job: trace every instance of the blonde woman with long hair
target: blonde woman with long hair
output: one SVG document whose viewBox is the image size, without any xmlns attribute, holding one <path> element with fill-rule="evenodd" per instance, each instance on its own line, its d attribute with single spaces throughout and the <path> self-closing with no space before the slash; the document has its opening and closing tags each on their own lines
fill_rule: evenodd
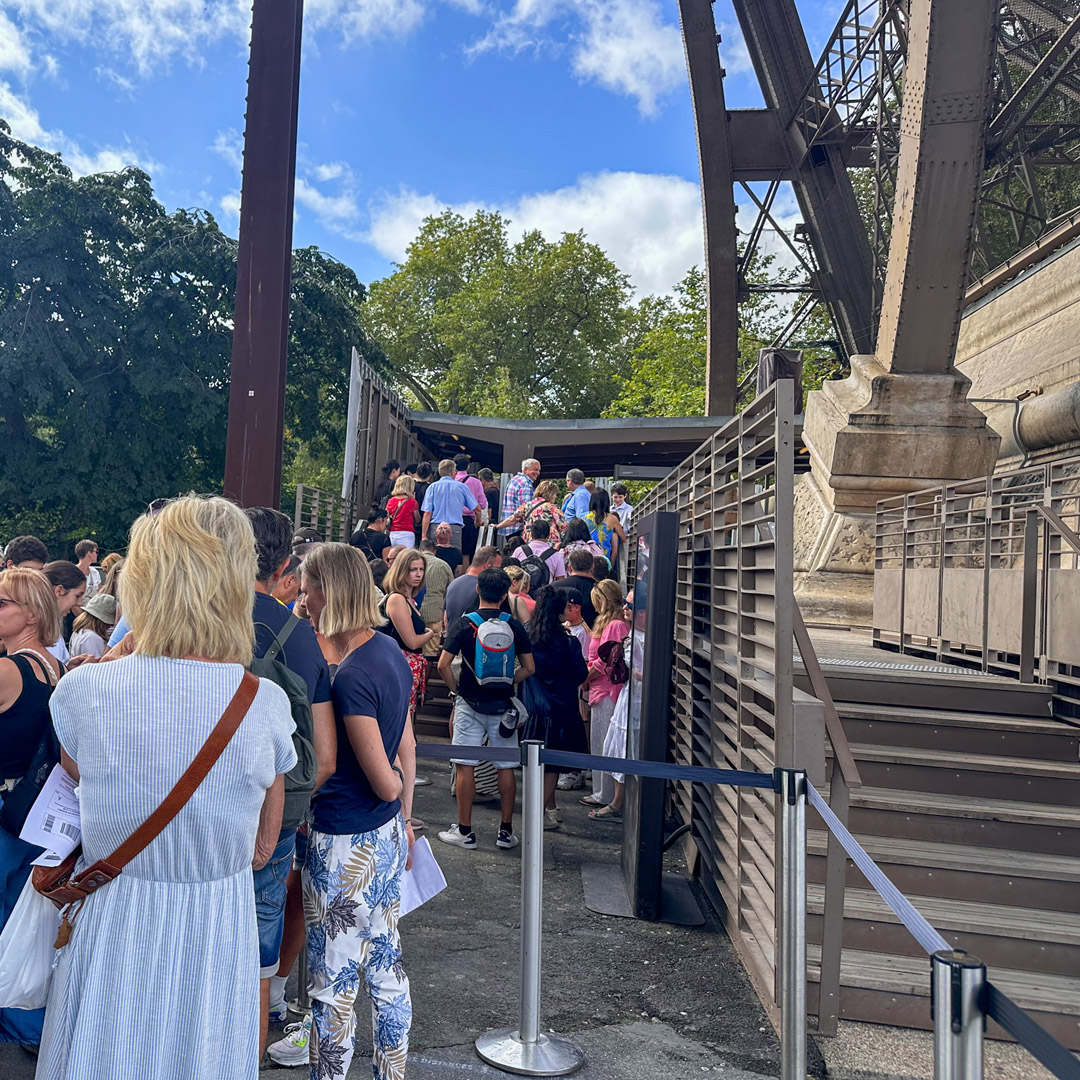
<svg viewBox="0 0 1080 1080">
<path fill-rule="evenodd" d="M 141 1080 L 199 1080 L 211 1076 L 257 1079 L 259 1052 L 259 954 L 251 868 L 266 863 L 277 841 L 284 797 L 283 774 L 295 765 L 290 704 L 280 687 L 245 674 L 252 657 L 255 547 L 251 524 L 238 506 L 221 497 L 188 497 L 171 500 L 158 512 L 135 521 L 121 586 L 135 651 L 121 660 L 82 665 L 62 679 L 50 703 L 64 767 L 79 783 L 84 862 L 107 858 L 158 809 L 199 753 L 231 703 L 239 704 L 244 717 L 204 779 L 172 821 L 110 881 L 82 903 L 53 975 L 36 1076 L 41 1080 L 66 1080 L 72 1076 L 137 1077 Z M 243 695 L 254 693 L 244 712 Z"/>
<path fill-rule="evenodd" d="M 588 648 L 588 695 L 590 710 L 590 744 L 593 755 L 601 755 L 619 693 L 620 686 L 611 682 L 606 666 L 599 655 L 600 646 L 609 641 L 621 642 L 628 635 L 630 627 L 625 618 L 623 592 L 618 583 L 609 579 L 596 583 L 591 592 L 591 600 L 598 614 L 592 625 Z M 593 770 L 593 792 L 580 800 L 583 804 L 595 809 L 603 807 L 610 811 L 602 816 L 616 820 L 621 818 L 621 811 L 610 810 L 609 806 L 614 796 L 614 781 L 610 774 Z"/>
<path fill-rule="evenodd" d="M 420 522 L 421 517 L 418 503 L 414 496 L 416 480 L 402 473 L 396 478 L 391 495 L 386 504 L 386 510 L 389 517 L 389 536 L 391 545 L 413 548 L 416 542 L 416 529 Z"/>
<path fill-rule="evenodd" d="M 49 649 L 61 634 L 61 618 L 53 585 L 41 571 L 25 567 L 0 571 L 0 637 L 7 649 L 7 655 L 0 659 L 0 721 L 5 735 L 0 747 L 0 776 L 16 780 L 27 774 L 39 746 L 46 746 L 53 761 L 58 760 L 59 751 L 50 735 L 49 700 L 65 667 Z M 18 838 L 18 822 L 14 822 L 11 831 L 0 825 L 0 928 L 10 916 L 31 872 L 31 862 L 42 852 Z M 0 1014 L 0 1038 L 31 1045 L 40 1042 L 44 1010 L 1 1009 Z M 0 799 L 12 798 L 12 790 L 3 790 Z"/>
<path fill-rule="evenodd" d="M 387 635 L 376 632 L 383 622 L 368 562 L 355 547 L 330 542 L 310 553 L 302 565 L 302 586 L 312 618 L 335 651 L 338 665 L 332 689 L 338 744 L 336 772 L 315 794 L 303 879 L 312 1019 L 311 1068 L 323 1080 L 343 1080 L 350 1067 L 356 1046 L 356 1001 L 363 987 L 373 1002 L 374 1080 L 404 1080 L 412 1012 L 409 983 L 401 967 L 401 945 L 397 927 L 401 878 L 413 838 L 406 819 L 411 808 L 411 777 L 415 771 L 415 745 L 408 719 L 413 676 L 399 646 Z"/>
</svg>

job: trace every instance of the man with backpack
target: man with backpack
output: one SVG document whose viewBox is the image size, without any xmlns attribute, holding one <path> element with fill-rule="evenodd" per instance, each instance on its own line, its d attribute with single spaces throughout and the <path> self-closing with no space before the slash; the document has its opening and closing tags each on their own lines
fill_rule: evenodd
<svg viewBox="0 0 1080 1080">
<path fill-rule="evenodd" d="M 529 575 L 530 581 L 529 593 L 535 598 L 540 588 L 567 576 L 563 556 L 550 541 L 550 523 L 543 519 L 537 519 L 531 526 L 532 540 L 518 548 L 513 552 L 513 557 L 519 560 L 522 569 Z"/>
<path fill-rule="evenodd" d="M 530 640 L 521 624 L 500 610 L 509 590 L 510 581 L 504 570 L 488 568 L 475 578 L 479 602 L 478 611 L 460 617 L 449 629 L 438 662 L 438 671 L 455 697 L 452 744 L 464 747 L 482 747 L 486 735 L 490 747 L 518 747 L 518 717 L 514 701 L 516 686 L 535 671 Z M 478 845 L 471 823 L 475 786 L 474 769 L 480 758 L 453 759 L 456 769 L 457 824 L 437 835 L 441 842 L 473 850 Z M 509 850 L 520 843 L 511 826 L 516 793 L 515 762 L 497 762 L 501 820 L 496 846 Z M 452 669 L 454 657 L 463 656 L 459 682 Z"/>
<path fill-rule="evenodd" d="M 267 864 L 253 874 L 260 957 L 260 1050 L 265 1048 L 268 1019 L 285 1020 L 284 979 L 278 976 L 286 918 L 286 899 L 298 828 L 306 815 L 312 794 L 336 769 L 336 731 L 332 704 L 329 669 L 310 624 L 300 619 L 271 595 L 290 563 L 292 524 L 283 513 L 263 506 L 245 510 L 255 533 L 257 563 L 254 612 L 255 643 L 252 673 L 277 683 L 288 694 L 296 727 L 293 738 L 298 764 L 285 778 L 285 803 L 277 846 Z M 303 911 L 299 905 L 293 915 L 292 940 L 303 940 Z M 270 1000 L 275 989 L 277 1000 Z"/>
</svg>

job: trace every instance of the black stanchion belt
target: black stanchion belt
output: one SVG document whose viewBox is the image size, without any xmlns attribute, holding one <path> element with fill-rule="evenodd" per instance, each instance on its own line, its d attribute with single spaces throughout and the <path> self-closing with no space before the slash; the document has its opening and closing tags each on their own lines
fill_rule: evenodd
<svg viewBox="0 0 1080 1080">
<path fill-rule="evenodd" d="M 814 788 L 807 784 L 808 799 L 866 878 L 928 954 L 952 948 L 939 933 L 884 874 Z M 986 982 L 985 1014 L 994 1019 L 1060 1080 L 1080 1080 L 1080 1064 L 1067 1049 L 1050 1035 L 1023 1010 L 991 983 Z"/>
<path fill-rule="evenodd" d="M 631 759 L 579 754 L 541 748 L 540 763 L 561 766 L 568 769 L 616 772 L 654 778 L 772 789 L 773 784 L 772 774 L 682 765 Z M 492 762 L 521 762 L 521 751 L 517 748 L 467 745 L 463 744 L 433 744 L 421 743 L 416 746 L 417 757 L 445 760 L 467 757 Z"/>
</svg>

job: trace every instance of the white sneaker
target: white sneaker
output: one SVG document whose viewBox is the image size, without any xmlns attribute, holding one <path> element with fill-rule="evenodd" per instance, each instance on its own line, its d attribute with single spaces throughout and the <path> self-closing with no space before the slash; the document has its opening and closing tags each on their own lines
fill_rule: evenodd
<svg viewBox="0 0 1080 1080">
<path fill-rule="evenodd" d="M 517 847 L 519 843 L 519 838 L 511 832 L 500 829 L 497 837 L 496 846 L 502 849 L 511 849 Z"/>
<path fill-rule="evenodd" d="M 582 787 L 584 782 L 581 773 L 575 773 L 571 772 L 561 774 L 557 782 L 557 789 L 566 791 L 578 789 Z"/>
<path fill-rule="evenodd" d="M 292 1024 L 285 1028 L 285 1038 L 269 1046 L 267 1052 L 270 1058 L 277 1064 L 292 1067 L 309 1064 L 309 1048 L 312 1019 L 309 1012 L 301 1022 Z"/>
<path fill-rule="evenodd" d="M 560 819 L 557 815 L 558 811 L 554 810 L 545 810 L 543 829 L 546 831 L 556 830 L 560 828 Z"/>
<path fill-rule="evenodd" d="M 471 831 L 467 834 L 463 835 L 456 824 L 448 829 L 437 834 L 439 840 L 450 845 L 470 849 L 475 849 L 477 845 L 475 833 Z"/>
<path fill-rule="evenodd" d="M 431 779 L 427 777 L 417 776 L 414 780 L 414 786 L 417 787 L 430 786 L 432 783 Z"/>
<path fill-rule="evenodd" d="M 272 1001 L 269 1006 L 269 1011 L 268 1015 L 271 1023 L 284 1023 L 288 1016 L 288 1008 L 284 993 L 279 1001 Z"/>
</svg>

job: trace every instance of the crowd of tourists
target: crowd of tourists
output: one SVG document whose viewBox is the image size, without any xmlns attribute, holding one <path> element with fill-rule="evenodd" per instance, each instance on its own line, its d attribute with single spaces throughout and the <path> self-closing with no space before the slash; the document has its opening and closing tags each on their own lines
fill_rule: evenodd
<svg viewBox="0 0 1080 1080">
<path fill-rule="evenodd" d="M 630 604 L 616 579 L 632 510 L 624 488 L 592 487 L 578 469 L 568 471 L 565 498 L 531 458 L 504 487 L 463 455 L 434 464 L 386 463 L 371 508 L 349 544 L 329 543 L 270 508 L 241 509 L 219 496 L 190 496 L 155 501 L 133 524 L 126 552 L 103 557 L 92 539 L 75 544 L 73 560 L 50 560 L 46 545 L 30 535 L 8 541 L 0 570 L 0 715 L 7 735 L 0 753 L 0 916 L 6 925 L 24 893 L 39 888 L 41 848 L 19 838 L 28 811 L 54 764 L 76 782 L 82 842 L 73 878 L 103 860 L 114 870 L 65 911 L 45 1010 L 0 1007 L 0 1040 L 19 1043 L 38 1056 L 38 1078 L 130 1075 L 149 1078 L 255 1077 L 264 1053 L 279 1064 L 308 1066 L 313 1080 L 346 1076 L 357 1046 L 355 1005 L 362 991 L 372 1001 L 375 1080 L 404 1077 L 412 1008 L 397 926 L 401 884 L 421 822 L 413 813 L 416 766 L 414 720 L 435 671 L 452 694 L 454 819 L 437 839 L 464 849 L 478 847 L 471 811 L 478 797 L 498 798 L 497 849 L 514 849 L 515 769 L 509 762 L 485 763 L 484 749 L 541 737 L 550 748 L 624 756 Z M 621 778 L 546 768 L 544 829 L 560 828 L 557 792 L 579 789 L 594 821 L 621 821 Z M 267 1048 L 269 1022 L 286 1020 L 285 984 L 303 950 L 312 1010 Z M 132 852 L 132 833 L 147 841 Z"/>
</svg>

